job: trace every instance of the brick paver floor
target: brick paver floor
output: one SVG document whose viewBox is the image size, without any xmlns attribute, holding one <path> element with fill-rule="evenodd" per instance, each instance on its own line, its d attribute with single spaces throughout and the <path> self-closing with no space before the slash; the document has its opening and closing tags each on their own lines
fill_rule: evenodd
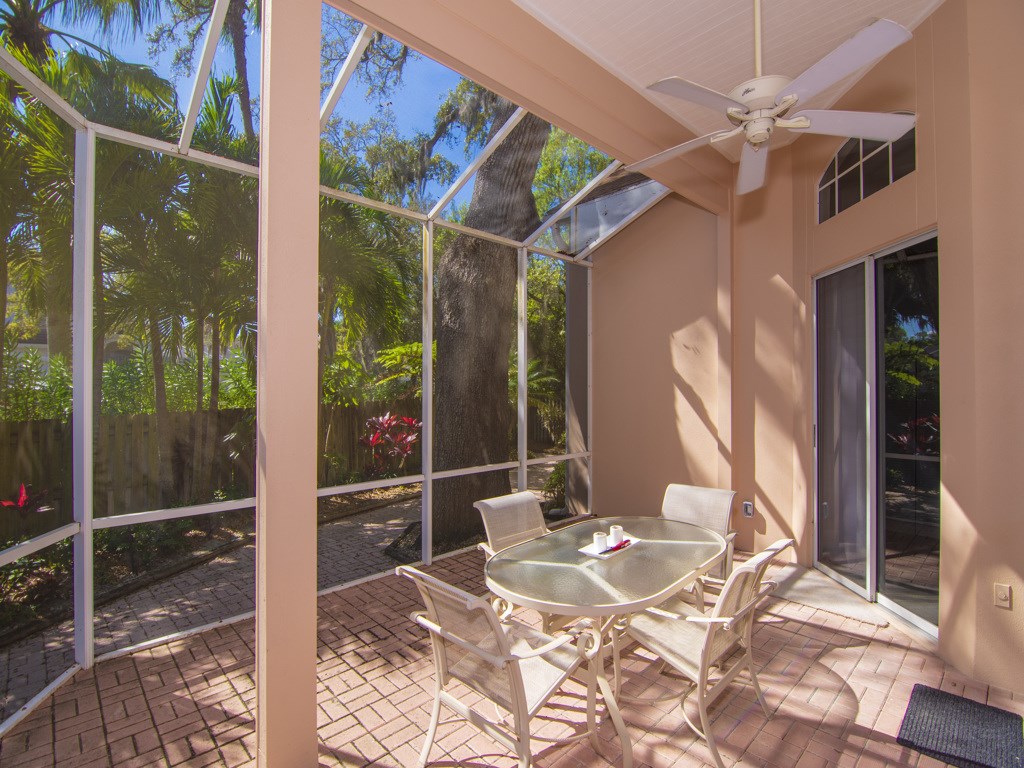
<svg viewBox="0 0 1024 768">
<path fill-rule="evenodd" d="M 97 608 L 95 620 L 96 650 L 98 655 L 254 611 L 255 549 L 251 543 L 162 580 Z M 412 521 L 420 518 L 419 498 L 321 525 L 318 538 L 318 590 L 394 569 L 395 564 L 382 550 Z M 72 624 L 68 621 L 0 649 L 0 719 L 7 717 L 71 665 L 74 658 Z"/>
<path fill-rule="evenodd" d="M 95 609 L 96 654 L 102 654 L 252 612 L 255 604 L 255 548 L 251 543 L 164 579 Z M 318 532 L 318 591 L 392 570 L 396 562 L 384 554 L 384 548 L 422 514 L 419 497 L 323 524 Z M 0 649 L 0 722 L 8 717 L 71 666 L 74 660 L 74 640 L 71 621 L 67 621 Z M 528 486 L 539 494 L 554 465 L 533 465 L 528 468 Z M 514 487 L 516 480 L 514 471 L 509 474 Z"/>
<path fill-rule="evenodd" d="M 940 764 L 897 745 L 894 741 L 913 683 L 921 682 L 1024 713 L 1024 697 L 975 683 L 944 664 L 924 641 L 893 626 L 882 628 L 774 598 L 766 606 L 754 633 L 755 657 L 774 717 L 766 721 L 748 688 L 734 684 L 713 709 L 713 729 L 729 765 L 813 768 L 821 766 L 931 766 Z M 104 662 L 78 674 L 0 742 L 0 766 L 247 766 L 254 763 L 253 622 L 247 620 Z M 319 598 L 319 725 L 321 766 L 414 766 L 432 701 L 433 669 L 425 634 L 407 619 L 418 603 L 411 583 L 388 575 Z M 688 731 L 677 706 L 667 702 L 654 706 L 624 706 L 638 768 L 705 765 L 711 762 L 705 746 Z M 506 752 L 465 724 L 441 726 L 432 765 L 515 766 Z M 438 561 L 428 570 L 475 593 L 482 593 L 482 555 L 474 551 Z M 571 768 L 608 765 L 586 742 L 566 748 L 535 747 L 537 765 Z M 571 683 L 549 712 L 555 719 L 541 728 L 552 736 L 567 732 L 582 718 L 583 687 Z M 647 663 L 629 662 L 626 692 L 635 694 L 657 685 Z M 605 723 L 600 730 L 607 756 L 614 760 L 621 754 L 612 729 Z"/>
</svg>

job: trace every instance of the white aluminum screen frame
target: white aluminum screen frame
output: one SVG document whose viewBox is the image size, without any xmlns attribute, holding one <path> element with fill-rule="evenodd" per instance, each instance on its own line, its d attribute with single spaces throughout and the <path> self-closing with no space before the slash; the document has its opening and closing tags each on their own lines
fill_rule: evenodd
<svg viewBox="0 0 1024 768">
<path fill-rule="evenodd" d="M 590 254 L 669 193 L 667 189 L 641 207 L 575 257 L 534 244 L 541 234 L 622 164 L 615 159 L 523 241 L 518 241 L 442 219 L 440 203 L 426 214 L 321 185 L 319 194 L 419 222 L 423 228 L 423 391 L 422 434 L 423 472 L 405 477 L 348 484 L 315 489 L 318 497 L 422 482 L 423 564 L 432 561 L 432 480 L 499 470 L 516 470 L 521 491 L 525 486 L 527 467 L 576 459 L 586 459 L 590 477 L 593 470 L 589 441 L 592 434 L 592 279 L 587 274 L 587 419 L 588 451 L 529 458 L 524 448 L 526 413 L 525 323 L 526 263 L 530 252 L 591 268 Z M 236 173 L 249 178 L 259 178 L 258 166 L 191 148 L 191 140 L 212 71 L 212 60 L 228 2 L 216 0 L 178 144 L 152 138 L 88 120 L 19 62 L 10 52 L 0 46 L 0 69 L 76 131 L 74 251 L 73 422 L 74 522 L 0 552 L 1 566 L 72 536 L 74 543 L 75 664 L 0 726 L 2 736 L 78 669 L 91 667 L 95 661 L 92 531 L 250 508 L 255 505 L 255 497 L 96 518 L 92 506 L 93 428 L 92 398 L 93 314 L 92 273 L 94 269 L 95 163 L 97 138 Z M 435 225 L 518 249 L 517 277 L 518 315 L 518 460 L 442 471 L 432 471 L 433 445 L 433 250 Z M 479 167 L 527 113 L 520 107 L 440 199 L 448 204 Z M 108 658 L 250 617 L 252 612 L 103 654 Z M 348 60 L 358 63 L 373 31 L 366 25 L 354 41 Z M 326 120 L 330 100 L 336 104 L 351 74 L 343 69 L 322 110 Z M 592 502 L 592 481 L 587 501 L 588 511 Z"/>
</svg>

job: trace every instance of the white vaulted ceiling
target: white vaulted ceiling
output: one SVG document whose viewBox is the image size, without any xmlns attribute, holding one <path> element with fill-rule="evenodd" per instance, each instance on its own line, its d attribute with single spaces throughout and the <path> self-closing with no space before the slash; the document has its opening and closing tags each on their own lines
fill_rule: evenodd
<svg viewBox="0 0 1024 768">
<path fill-rule="evenodd" d="M 713 110 L 649 91 L 645 86 L 672 74 L 724 93 L 755 76 L 753 0 L 514 0 L 517 4 L 616 76 L 633 87 L 698 136 L 730 127 L 724 117 Z M 852 35 L 880 17 L 895 21 L 912 30 L 942 3 L 937 0 L 762 0 L 763 73 L 784 75 L 793 78 Z M 809 108 L 828 108 L 860 77 L 854 76 L 802 106 Z M 716 145 L 730 159 L 736 160 L 742 143 L 737 140 Z M 794 140 L 798 134 L 783 131 L 773 143 L 780 145 Z"/>
</svg>

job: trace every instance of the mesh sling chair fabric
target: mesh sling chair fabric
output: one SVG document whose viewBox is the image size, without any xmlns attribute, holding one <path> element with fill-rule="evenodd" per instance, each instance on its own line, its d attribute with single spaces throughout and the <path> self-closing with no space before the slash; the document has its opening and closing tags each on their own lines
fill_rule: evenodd
<svg viewBox="0 0 1024 768">
<path fill-rule="evenodd" d="M 580 666 L 592 659 L 600 644 L 589 622 L 583 622 L 565 634 L 553 637 L 518 622 L 500 618 L 490 603 L 411 567 L 401 566 L 395 572 L 412 580 L 418 589 L 426 610 L 412 614 L 412 620 L 429 631 L 436 674 L 435 695 L 431 718 L 419 764 L 425 766 L 435 737 L 442 705 L 517 754 L 520 768 L 528 768 L 532 762 L 530 722 L 564 683 Z M 458 681 L 509 714 L 512 718 L 491 719 L 454 697 L 445 688 L 453 681 Z M 587 732 L 556 743 L 571 743 L 588 737 L 594 724 L 588 722 Z"/>
<path fill-rule="evenodd" d="M 496 497 L 475 502 L 474 506 L 481 514 L 487 537 L 487 545 L 480 545 L 489 557 L 496 552 L 519 543 L 539 537 L 549 532 L 545 524 L 540 504 L 533 492 L 525 491 L 517 493 Z"/>
<path fill-rule="evenodd" d="M 751 636 L 756 606 L 777 587 L 774 582 L 765 581 L 764 575 L 772 559 L 794 542 L 783 538 L 735 569 L 726 580 L 719 598 L 709 617 L 682 601 L 673 601 L 670 607 L 659 607 L 633 616 L 625 631 L 629 638 L 657 656 L 691 683 L 679 701 L 683 716 L 689 726 L 706 742 L 719 768 L 725 767 L 711 731 L 708 709 L 742 671 L 747 670 L 758 700 L 767 717 L 771 716 L 766 704 L 757 678 L 751 650 Z M 700 728 L 692 721 L 685 707 L 687 698 L 695 697 L 700 719 Z"/>
<path fill-rule="evenodd" d="M 479 544 L 480 548 L 489 558 L 499 551 L 515 545 L 544 535 L 550 532 L 545 523 L 541 507 L 537 497 L 531 492 L 526 491 L 482 500 L 474 502 L 474 507 L 480 512 L 488 540 L 486 544 Z M 563 626 L 571 619 L 542 613 L 543 631 L 549 632 L 558 627 Z"/>
<path fill-rule="evenodd" d="M 722 579 L 727 578 L 732 570 L 735 531 L 729 531 L 732 506 L 736 491 L 679 484 L 668 484 L 663 501 L 661 516 L 665 518 L 698 525 L 722 535 L 726 541 L 726 549 L 720 566 Z M 695 596 L 698 607 L 703 608 L 704 594 L 704 580 L 698 580 L 689 592 Z"/>
</svg>

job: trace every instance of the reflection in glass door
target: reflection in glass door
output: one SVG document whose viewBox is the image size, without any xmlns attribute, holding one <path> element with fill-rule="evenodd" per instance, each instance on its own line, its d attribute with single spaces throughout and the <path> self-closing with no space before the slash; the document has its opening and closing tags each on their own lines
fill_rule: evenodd
<svg viewBox="0 0 1024 768">
<path fill-rule="evenodd" d="M 937 240 L 933 238 L 876 261 L 878 384 L 878 428 L 879 442 L 878 479 L 878 594 L 931 624 L 938 625 L 939 502 L 939 470 L 940 464 L 938 271 Z"/>
<path fill-rule="evenodd" d="M 817 366 L 817 562 L 866 595 L 868 568 L 867 521 L 868 499 L 867 464 L 868 459 L 867 408 L 868 359 L 866 339 L 865 264 L 861 263 L 817 280 L 816 286 Z"/>
</svg>

